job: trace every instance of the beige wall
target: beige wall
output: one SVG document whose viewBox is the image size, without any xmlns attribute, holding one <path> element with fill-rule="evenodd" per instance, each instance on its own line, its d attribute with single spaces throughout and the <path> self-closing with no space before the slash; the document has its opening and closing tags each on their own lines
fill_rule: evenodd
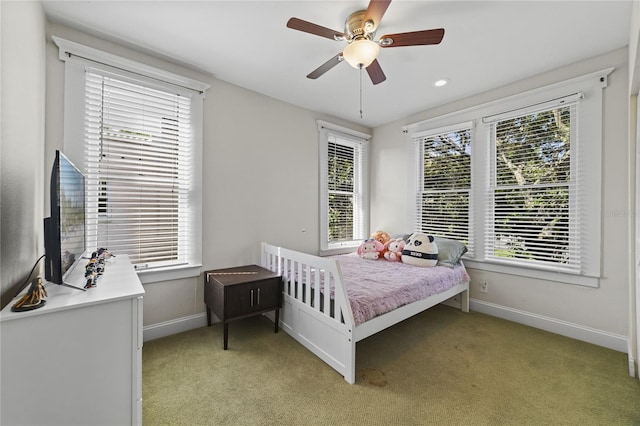
<svg viewBox="0 0 640 426">
<path fill-rule="evenodd" d="M 604 90 L 603 187 L 602 277 L 599 288 L 590 288 L 510 275 L 471 270 L 471 298 L 486 304 L 494 304 L 504 310 L 518 310 L 537 316 L 543 316 L 558 322 L 567 322 L 624 337 L 628 332 L 628 261 L 628 249 L 631 236 L 627 216 L 606 214 L 612 211 L 617 212 L 628 211 L 629 186 L 628 181 L 628 93 L 627 49 L 617 51 L 513 84 L 409 117 L 374 129 L 373 159 L 380 159 L 374 165 L 372 187 L 372 228 L 385 228 L 391 232 L 407 232 L 406 192 L 398 188 L 383 170 L 402 170 L 406 165 L 406 142 L 401 126 L 489 102 L 610 67 L 615 67 L 608 80 L 609 86 Z M 479 292 L 479 280 L 489 281 L 489 292 L 485 294 Z"/>
<path fill-rule="evenodd" d="M 205 269 L 237 265 L 258 261 L 258 243 L 263 240 L 314 253 L 318 246 L 318 159 L 316 119 L 324 119 L 365 131 L 361 127 L 292 106 L 221 81 L 56 25 L 47 27 L 39 2 L 0 2 L 2 41 L 2 134 L 1 275 L 3 296 L 9 295 L 10 289 L 22 280 L 42 250 L 42 218 L 46 215 L 45 202 L 48 173 L 55 149 L 63 148 L 62 124 L 64 64 L 57 59 L 57 50 L 49 36 L 53 34 L 201 80 L 211 85 L 205 101 L 204 140 L 203 264 Z M 399 232 L 407 230 L 406 192 L 396 183 L 406 166 L 406 146 L 401 126 L 612 66 L 616 67 L 605 93 L 603 174 L 603 211 L 619 211 L 628 208 L 629 172 L 627 164 L 628 94 L 627 51 L 621 50 L 555 71 L 375 128 L 372 157 L 371 228 Z M 629 221 L 625 218 L 603 215 L 603 277 L 600 288 L 595 289 L 472 270 L 472 299 L 620 335 L 628 333 L 628 271 Z M 144 326 L 177 320 L 204 312 L 201 278 L 146 284 Z M 480 295 L 476 285 L 480 278 L 490 281 L 490 293 Z"/>
<path fill-rule="evenodd" d="M 640 64 L 640 2 L 634 1 L 632 4 L 632 14 L 630 20 L 629 54 L 630 73 L 629 74 L 629 85 L 630 93 L 637 94 L 640 89 L 640 80 L 639 76 Z"/>
<path fill-rule="evenodd" d="M 319 243 L 318 154 L 316 119 L 323 119 L 364 131 L 368 129 L 293 106 L 219 80 L 51 23 L 47 36 L 47 99 L 46 158 L 53 158 L 55 150 L 63 148 L 63 95 L 64 63 L 58 59 L 58 50 L 50 38 L 54 35 L 199 80 L 211 85 L 204 103 L 203 202 L 203 270 L 259 262 L 260 242 L 265 241 L 309 252 L 317 252 Z M 204 312 L 202 277 L 145 284 L 144 326 L 174 321 Z"/>
<path fill-rule="evenodd" d="M 6 305 L 24 281 L 36 260 L 43 254 L 43 215 L 44 211 L 43 186 L 45 167 L 43 159 L 45 108 L 45 19 L 40 2 L 21 2 L 1 1 L 0 6 L 0 91 L 1 95 L 0 118 L 0 238 L 0 279 L 2 295 L 2 308 Z"/>
<path fill-rule="evenodd" d="M 640 89 L 640 42 L 640 2 L 633 2 L 629 46 L 629 140 L 630 196 L 629 210 L 635 212 L 634 216 L 630 218 L 630 234 L 635 237 L 630 247 L 629 272 L 630 276 L 629 305 L 630 316 L 629 320 L 630 336 L 629 352 L 630 358 L 635 359 L 635 374 L 640 377 L 638 361 L 640 357 L 640 316 L 638 310 L 640 306 L 640 279 L 638 275 L 640 268 L 640 256 L 639 252 L 640 244 L 640 231 L 637 226 L 640 221 L 640 204 L 638 200 L 638 158 L 639 154 L 637 150 L 639 137 L 638 132 L 638 93 Z"/>
</svg>

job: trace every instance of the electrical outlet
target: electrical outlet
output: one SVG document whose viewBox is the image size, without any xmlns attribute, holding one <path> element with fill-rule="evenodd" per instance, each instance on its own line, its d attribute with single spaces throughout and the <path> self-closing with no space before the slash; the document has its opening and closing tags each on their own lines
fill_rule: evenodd
<svg viewBox="0 0 640 426">
<path fill-rule="evenodd" d="M 483 280 L 480 284 L 480 292 L 484 293 L 488 293 L 488 285 L 487 281 Z"/>
</svg>

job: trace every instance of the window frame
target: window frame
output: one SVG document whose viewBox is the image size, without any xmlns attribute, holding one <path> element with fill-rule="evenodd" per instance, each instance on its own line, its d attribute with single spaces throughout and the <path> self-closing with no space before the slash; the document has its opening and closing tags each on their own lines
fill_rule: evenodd
<svg viewBox="0 0 640 426">
<path fill-rule="evenodd" d="M 70 159 L 83 171 L 85 166 L 84 156 L 85 126 L 84 112 L 85 104 L 85 69 L 90 68 L 100 69 L 155 87 L 169 88 L 187 93 L 192 97 L 191 105 L 192 109 L 191 125 L 192 139 L 190 167 L 191 171 L 190 209 L 189 224 L 191 229 L 187 263 L 139 270 L 138 275 L 143 284 L 148 283 L 200 276 L 202 263 L 202 173 L 203 125 L 203 106 L 204 94 L 210 85 L 189 78 L 153 67 L 58 37 L 53 36 L 54 43 L 59 47 L 59 59 L 65 62 L 64 112 L 64 136 L 63 149 Z"/>
<path fill-rule="evenodd" d="M 415 182 L 415 195 L 410 205 L 416 207 L 411 222 L 414 230 L 426 233 L 430 231 L 420 228 L 422 212 L 417 200 L 417 197 L 425 193 L 467 192 L 468 196 L 468 215 L 469 219 L 467 233 L 467 240 L 468 256 L 472 256 L 474 252 L 473 232 L 470 224 L 473 223 L 473 188 L 470 183 L 469 190 L 457 188 L 455 190 L 449 189 L 425 189 L 423 184 L 424 163 L 423 165 L 424 153 L 423 139 L 440 136 L 444 134 L 465 131 L 469 131 L 471 140 L 474 138 L 472 121 L 468 121 L 444 127 L 436 128 L 425 131 L 417 132 L 412 135 L 413 153 L 416 157 L 416 172 L 413 178 Z M 470 163 L 470 182 L 473 174 L 473 163 Z M 438 236 L 445 238 L 455 238 L 451 235 L 439 234 Z M 471 151 L 471 158 L 473 158 Z"/>
<path fill-rule="evenodd" d="M 317 126 L 319 135 L 320 197 L 319 203 L 320 207 L 320 246 L 319 251 L 320 255 L 327 255 L 351 252 L 369 235 L 369 152 L 369 142 L 371 135 L 321 120 L 317 120 Z M 328 241 L 329 226 L 328 185 L 328 150 L 329 140 L 332 136 L 344 140 L 346 144 L 359 147 L 355 151 L 360 153 L 359 159 L 353 162 L 360 165 L 361 169 L 353 171 L 357 175 L 355 192 L 359 193 L 355 205 L 360 207 L 359 211 L 354 211 L 354 215 L 358 215 L 354 222 L 360 223 L 361 238 L 355 235 L 353 240 L 336 242 Z"/>
<path fill-rule="evenodd" d="M 487 125 L 487 129 L 490 149 L 489 184 L 485 192 L 486 201 L 485 236 L 494 241 L 496 237 L 496 208 L 491 205 L 495 203 L 497 193 L 510 189 L 527 190 L 538 189 L 565 188 L 568 198 L 568 203 L 565 213 L 569 221 L 567 227 L 567 248 L 568 260 L 567 264 L 554 263 L 547 260 L 543 261 L 528 260 L 521 257 L 515 258 L 502 257 L 495 254 L 496 250 L 495 245 L 485 244 L 485 258 L 493 262 L 516 266 L 529 267 L 573 274 L 580 273 L 579 256 L 576 251 L 581 247 L 579 235 L 580 229 L 574 224 L 582 219 L 578 211 L 580 204 L 581 174 L 578 165 L 579 154 L 578 147 L 580 143 L 579 132 L 579 105 L 583 98 L 583 93 L 577 93 L 569 96 L 547 102 L 542 105 L 535 105 L 509 113 L 491 117 L 483 117 L 483 123 Z M 498 181 L 496 133 L 499 123 L 512 119 L 524 117 L 539 113 L 562 109 L 569 108 L 570 120 L 570 154 L 569 161 L 570 175 L 568 180 L 561 182 L 536 184 L 528 183 L 513 189 L 513 185 L 503 184 Z M 517 234 L 520 238 L 523 233 Z"/>
<path fill-rule="evenodd" d="M 412 145 L 414 135 L 434 129 L 455 125 L 462 122 L 472 121 L 472 195 L 471 228 L 475 248 L 474 253 L 465 255 L 465 264 L 470 268 L 590 287 L 598 287 L 601 275 L 602 183 L 602 155 L 603 92 L 607 85 L 607 77 L 615 68 L 608 68 L 564 81 L 422 121 L 403 127 L 408 145 Z M 582 250 L 579 273 L 575 273 L 532 266 L 516 265 L 485 257 L 485 238 L 487 191 L 489 187 L 491 151 L 488 118 L 541 105 L 577 93 L 582 93 L 584 100 L 579 103 L 578 142 L 572 155 L 576 156 L 576 167 L 582 181 L 579 195 L 582 199 L 580 225 L 582 230 L 580 240 Z M 409 206 L 415 206 L 417 162 L 415 150 L 408 149 Z M 413 223 L 415 211 L 408 212 L 409 223 Z"/>
</svg>

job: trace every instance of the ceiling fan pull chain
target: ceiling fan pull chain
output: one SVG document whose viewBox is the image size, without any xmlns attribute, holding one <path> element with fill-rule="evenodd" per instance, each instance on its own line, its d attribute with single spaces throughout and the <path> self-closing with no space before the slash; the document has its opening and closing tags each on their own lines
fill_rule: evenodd
<svg viewBox="0 0 640 426">
<path fill-rule="evenodd" d="M 362 103 L 362 80 L 363 68 L 361 65 L 360 70 L 360 116 L 361 120 L 363 118 Z"/>
</svg>

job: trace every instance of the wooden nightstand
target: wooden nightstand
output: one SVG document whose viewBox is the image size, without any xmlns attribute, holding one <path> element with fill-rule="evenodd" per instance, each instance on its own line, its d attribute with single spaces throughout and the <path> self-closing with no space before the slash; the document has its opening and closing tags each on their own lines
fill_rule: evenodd
<svg viewBox="0 0 640 426">
<path fill-rule="evenodd" d="M 223 322 L 224 338 L 223 348 L 227 350 L 228 336 L 228 323 L 234 320 L 248 317 L 275 310 L 275 333 L 278 333 L 279 313 L 282 302 L 282 279 L 278 274 L 256 265 L 206 271 L 204 273 L 204 300 L 207 307 L 207 325 L 211 326 L 211 311 Z"/>
</svg>

